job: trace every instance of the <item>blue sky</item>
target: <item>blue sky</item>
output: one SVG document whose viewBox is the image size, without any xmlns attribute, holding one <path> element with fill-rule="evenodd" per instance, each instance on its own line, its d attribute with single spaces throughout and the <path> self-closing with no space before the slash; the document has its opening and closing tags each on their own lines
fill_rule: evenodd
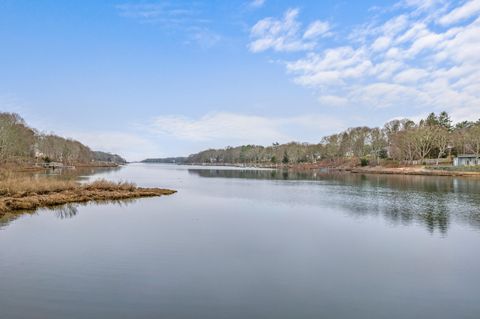
<svg viewBox="0 0 480 319">
<path fill-rule="evenodd" d="M 391 119 L 402 117 L 418 118 L 430 112 L 446 110 L 457 120 L 480 119 L 480 0 L 458 1 L 436 0 L 360 1 L 112 1 L 40 1 L 0 0 L 0 110 L 20 113 L 34 127 L 77 139 L 97 149 L 120 153 L 132 161 L 148 157 L 184 155 L 207 148 L 248 143 L 268 145 L 273 142 L 301 141 L 318 142 L 322 136 L 353 126 L 367 125 L 378 126 Z"/>
</svg>

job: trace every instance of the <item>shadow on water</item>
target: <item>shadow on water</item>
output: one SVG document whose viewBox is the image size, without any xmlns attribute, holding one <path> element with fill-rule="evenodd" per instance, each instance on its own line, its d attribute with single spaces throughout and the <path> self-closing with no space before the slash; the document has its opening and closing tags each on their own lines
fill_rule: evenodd
<svg viewBox="0 0 480 319">
<path fill-rule="evenodd" d="M 418 176 L 398 175 L 369 175 L 346 173 L 330 172 L 322 170 L 295 172 L 296 171 L 254 170 L 189 169 L 189 173 L 198 176 L 208 178 L 226 178 L 249 179 L 280 181 L 313 181 L 308 187 L 318 187 L 314 198 L 295 194 L 305 204 L 310 204 L 313 200 L 315 205 L 320 205 L 338 207 L 355 217 L 382 215 L 391 225 L 408 225 L 414 223 L 423 224 L 431 234 L 437 231 L 445 236 L 453 219 L 480 230 L 480 180 L 476 179 L 449 177 Z"/>
</svg>

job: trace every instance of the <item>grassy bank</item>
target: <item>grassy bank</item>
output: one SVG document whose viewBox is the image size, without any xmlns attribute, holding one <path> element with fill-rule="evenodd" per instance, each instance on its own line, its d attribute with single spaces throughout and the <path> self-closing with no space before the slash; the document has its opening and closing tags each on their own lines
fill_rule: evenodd
<svg viewBox="0 0 480 319">
<path fill-rule="evenodd" d="M 480 166 L 430 166 L 426 168 L 433 170 L 437 170 L 453 172 L 467 172 L 480 173 Z"/>
<path fill-rule="evenodd" d="M 432 167 L 414 166 L 393 168 L 389 168 L 377 166 L 378 167 L 360 167 L 349 169 L 353 173 L 380 174 L 388 174 L 411 175 L 438 176 L 465 176 L 480 177 L 480 170 L 470 170 L 464 167 Z"/>
<path fill-rule="evenodd" d="M 74 180 L 61 180 L 44 177 L 22 176 L 10 174 L 11 173 L 0 172 L 0 216 L 7 213 L 25 210 L 32 210 L 43 207 L 48 207 L 72 203 L 81 203 L 93 201 L 100 201 L 119 200 L 167 195 L 175 193 L 173 190 L 157 188 L 141 188 L 131 183 L 121 182 L 117 183 L 104 180 L 100 180 L 85 184 L 82 184 Z"/>
</svg>

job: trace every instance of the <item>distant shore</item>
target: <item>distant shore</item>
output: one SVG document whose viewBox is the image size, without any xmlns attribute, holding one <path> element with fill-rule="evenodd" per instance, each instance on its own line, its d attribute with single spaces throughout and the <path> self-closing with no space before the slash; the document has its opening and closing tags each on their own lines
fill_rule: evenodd
<svg viewBox="0 0 480 319">
<path fill-rule="evenodd" d="M 444 176 L 455 176 L 480 177 L 480 169 L 477 171 L 473 171 L 466 168 L 450 166 L 406 166 L 396 167 L 374 166 L 367 166 L 363 167 L 359 166 L 341 165 L 343 164 L 337 165 L 330 163 L 321 162 L 319 163 L 307 163 L 285 164 L 263 164 L 259 163 L 247 164 L 236 163 L 232 164 L 224 163 L 198 163 L 180 164 L 183 165 L 213 166 L 223 167 L 227 166 L 243 168 L 256 168 L 279 169 L 298 171 L 302 171 L 320 169 L 345 172 L 359 174 L 379 174 L 402 175 Z"/>
</svg>

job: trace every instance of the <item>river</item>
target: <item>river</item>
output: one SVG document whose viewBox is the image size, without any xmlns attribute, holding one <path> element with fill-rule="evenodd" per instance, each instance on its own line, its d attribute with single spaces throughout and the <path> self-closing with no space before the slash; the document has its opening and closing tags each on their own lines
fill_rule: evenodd
<svg viewBox="0 0 480 319">
<path fill-rule="evenodd" d="M 263 170 L 147 164 L 130 164 L 118 170 L 104 170 L 84 178 L 133 181 L 140 186 L 172 188 L 179 192 L 171 196 L 105 204 L 71 205 L 54 209 L 44 209 L 0 222 L 0 319 L 59 318 L 263 318 L 370 318 L 480 318 L 480 179 L 416 176 L 333 174 L 322 172 L 297 173 Z"/>
</svg>

